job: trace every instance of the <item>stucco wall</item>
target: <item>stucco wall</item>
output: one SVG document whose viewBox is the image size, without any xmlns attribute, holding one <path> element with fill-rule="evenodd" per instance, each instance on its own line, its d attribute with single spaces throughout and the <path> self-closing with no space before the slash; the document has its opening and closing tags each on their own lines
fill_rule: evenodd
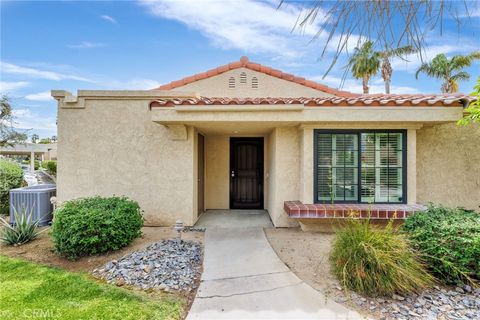
<svg viewBox="0 0 480 320">
<path fill-rule="evenodd" d="M 244 68 L 231 70 L 216 76 L 201 80 L 173 89 L 173 91 L 192 91 L 202 96 L 217 97 L 312 97 L 333 96 L 330 94 L 326 93 L 289 81 L 273 77 L 259 72 Z M 247 81 L 244 85 L 240 83 L 240 73 L 245 72 L 247 76 Z M 258 78 L 258 89 L 252 88 L 252 77 Z M 229 78 L 234 76 L 235 82 L 235 88 L 229 88 Z"/>
<path fill-rule="evenodd" d="M 277 227 L 288 227 L 298 224 L 293 220 L 289 219 L 283 208 L 285 200 L 299 200 L 300 172 L 300 159 L 299 155 L 300 149 L 299 129 L 295 127 L 286 127 L 284 128 L 275 128 L 270 135 L 268 151 L 270 164 L 269 173 L 269 181 L 268 210 L 273 223 Z"/>
<path fill-rule="evenodd" d="M 448 206 L 461 206 L 471 209 L 479 210 L 480 200 L 480 125 L 471 125 L 467 127 L 460 127 L 453 123 L 421 128 L 417 133 L 417 201 L 424 203 L 431 202 L 442 204 Z"/>
<path fill-rule="evenodd" d="M 193 157 L 193 128 L 188 128 L 188 140 L 176 141 L 168 139 L 167 129 L 163 126 L 151 121 L 147 100 L 86 100 L 84 109 L 58 109 L 58 173 L 57 186 L 59 200 L 63 201 L 75 198 L 98 195 L 106 196 L 117 195 L 125 195 L 139 202 L 144 212 L 147 225 L 172 225 L 179 217 L 187 224 L 193 223 Z"/>
</svg>

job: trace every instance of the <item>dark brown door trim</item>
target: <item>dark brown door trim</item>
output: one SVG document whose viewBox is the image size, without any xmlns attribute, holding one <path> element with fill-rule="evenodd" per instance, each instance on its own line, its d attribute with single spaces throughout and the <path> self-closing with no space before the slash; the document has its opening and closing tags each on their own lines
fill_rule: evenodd
<svg viewBox="0 0 480 320">
<path fill-rule="evenodd" d="M 230 142 L 230 209 L 264 209 L 264 194 L 263 190 L 264 180 L 264 137 L 246 138 L 231 137 Z"/>
</svg>

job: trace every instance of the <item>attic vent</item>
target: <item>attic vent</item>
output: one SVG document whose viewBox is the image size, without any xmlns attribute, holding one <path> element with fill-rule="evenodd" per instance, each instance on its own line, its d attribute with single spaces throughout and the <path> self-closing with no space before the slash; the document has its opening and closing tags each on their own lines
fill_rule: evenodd
<svg viewBox="0 0 480 320">
<path fill-rule="evenodd" d="M 252 80 L 252 87 L 253 89 L 257 89 L 258 87 L 258 79 L 255 77 L 253 77 Z"/>
<path fill-rule="evenodd" d="M 240 75 L 240 83 L 242 84 L 246 84 L 247 82 L 247 76 L 245 72 L 242 72 Z"/>
<path fill-rule="evenodd" d="M 234 77 L 230 77 L 229 79 L 228 86 L 230 89 L 235 88 L 235 79 Z"/>
</svg>

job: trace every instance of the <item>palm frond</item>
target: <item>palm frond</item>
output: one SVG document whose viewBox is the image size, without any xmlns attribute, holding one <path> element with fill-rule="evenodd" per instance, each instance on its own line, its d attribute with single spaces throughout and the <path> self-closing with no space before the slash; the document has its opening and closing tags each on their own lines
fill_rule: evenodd
<svg viewBox="0 0 480 320">
<path fill-rule="evenodd" d="M 456 74 L 451 76 L 451 79 L 454 81 L 468 81 L 470 78 L 470 74 L 464 71 L 461 71 Z"/>
</svg>

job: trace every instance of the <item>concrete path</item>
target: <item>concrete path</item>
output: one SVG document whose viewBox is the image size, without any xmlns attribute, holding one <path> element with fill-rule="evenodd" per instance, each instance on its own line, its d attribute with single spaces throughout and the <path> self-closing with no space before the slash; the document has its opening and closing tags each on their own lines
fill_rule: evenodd
<svg viewBox="0 0 480 320">
<path fill-rule="evenodd" d="M 195 225 L 196 227 L 215 228 L 241 228 L 252 227 L 269 228 L 273 227 L 270 217 L 267 211 L 263 210 L 208 210 L 201 215 L 198 221 Z"/>
<path fill-rule="evenodd" d="M 330 300 L 306 284 L 291 272 L 277 256 L 269 244 L 262 227 L 230 228 L 206 227 L 205 243 L 204 271 L 199 289 L 187 318 L 191 320 L 196 319 L 364 319 L 360 315 Z"/>
</svg>

